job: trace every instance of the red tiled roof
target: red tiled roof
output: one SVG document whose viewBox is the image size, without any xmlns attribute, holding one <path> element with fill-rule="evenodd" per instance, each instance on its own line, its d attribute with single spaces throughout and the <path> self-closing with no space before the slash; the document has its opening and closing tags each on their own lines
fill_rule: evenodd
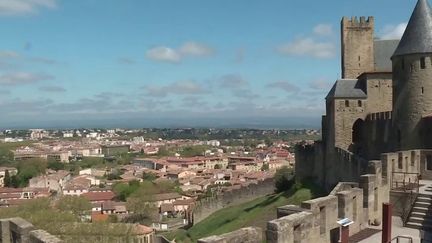
<svg viewBox="0 0 432 243">
<path fill-rule="evenodd" d="M 146 235 L 154 232 L 153 228 L 143 225 L 139 224 L 138 224 L 134 227 L 133 232 L 134 234 L 141 235 Z"/>
<path fill-rule="evenodd" d="M 162 194 L 158 194 L 154 195 L 151 199 L 154 199 L 151 201 L 160 201 L 173 199 L 182 198 L 182 196 L 180 194 L 176 193 L 166 193 Z"/>
<path fill-rule="evenodd" d="M 92 222 L 104 222 L 108 220 L 109 216 L 108 214 L 102 214 L 99 212 L 94 212 L 93 214 L 92 212 L 91 218 Z"/>
<path fill-rule="evenodd" d="M 163 214 L 165 212 L 170 212 L 174 211 L 174 207 L 173 204 L 169 203 L 164 203 L 166 204 L 161 204 L 160 209 L 160 210 Z"/>
<path fill-rule="evenodd" d="M 82 196 L 86 198 L 90 201 L 108 201 L 112 200 L 115 196 L 115 195 L 112 191 L 108 191 L 106 192 L 90 192 L 82 194 Z"/>
<path fill-rule="evenodd" d="M 4 188 L 0 188 L 0 194 L 2 194 L 7 193 L 5 194 L 14 193 L 22 193 L 23 191 L 23 189 L 21 188 L 16 188 L 2 187 Z"/>
<path fill-rule="evenodd" d="M 187 205 L 194 204 L 195 202 L 195 200 L 191 198 L 192 199 L 178 200 L 174 201 L 173 204 L 174 205 Z"/>
<path fill-rule="evenodd" d="M 4 193 L 0 194 L 0 199 L 20 199 L 21 197 L 21 193 Z"/>
</svg>

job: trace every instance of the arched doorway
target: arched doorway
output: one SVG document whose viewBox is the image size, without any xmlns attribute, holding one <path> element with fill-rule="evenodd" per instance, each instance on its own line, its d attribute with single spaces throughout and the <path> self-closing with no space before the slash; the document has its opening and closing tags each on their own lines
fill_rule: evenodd
<svg viewBox="0 0 432 243">
<path fill-rule="evenodd" d="M 352 143 L 355 144 L 361 144 L 364 140 L 364 121 L 361 119 L 357 119 L 353 125 L 352 132 Z"/>
<path fill-rule="evenodd" d="M 357 119 L 354 123 L 352 129 L 352 142 L 350 151 L 356 153 L 356 154 L 360 154 L 363 152 L 364 140 L 365 142 L 364 135 L 364 121 L 361 119 Z"/>
</svg>

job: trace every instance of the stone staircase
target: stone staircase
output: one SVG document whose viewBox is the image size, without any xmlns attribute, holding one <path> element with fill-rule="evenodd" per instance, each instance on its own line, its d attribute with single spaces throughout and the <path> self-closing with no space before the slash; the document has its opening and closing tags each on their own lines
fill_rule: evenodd
<svg viewBox="0 0 432 243">
<path fill-rule="evenodd" d="M 406 227 L 422 230 L 427 231 L 432 231 L 432 195 L 426 194 L 419 194 L 416 200 L 406 224 Z M 432 186 L 430 189 L 432 190 Z"/>
</svg>

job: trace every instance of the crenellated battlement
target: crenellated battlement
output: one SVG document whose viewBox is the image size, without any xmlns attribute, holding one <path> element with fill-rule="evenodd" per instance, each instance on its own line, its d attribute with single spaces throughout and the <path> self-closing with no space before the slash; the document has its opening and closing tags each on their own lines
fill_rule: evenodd
<svg viewBox="0 0 432 243">
<path fill-rule="evenodd" d="M 393 119 L 392 118 L 392 111 L 387 111 L 385 112 L 371 113 L 367 115 L 366 120 L 369 121 L 389 120 Z"/>
<path fill-rule="evenodd" d="M 343 17 L 342 22 L 345 26 L 350 27 L 369 27 L 369 28 L 374 26 L 374 17 L 372 16 L 367 17 L 367 19 L 365 16 L 361 16 L 359 19 L 357 16 L 354 16 L 350 17 Z"/>
<path fill-rule="evenodd" d="M 355 162 L 359 162 L 361 164 L 365 165 L 369 162 L 368 161 L 355 154 L 351 152 L 338 147 L 335 148 L 336 153 L 341 160 L 351 163 Z"/>
<path fill-rule="evenodd" d="M 329 195 L 302 202 L 300 206 L 294 205 L 285 205 L 277 209 L 277 219 L 268 222 L 265 231 L 265 241 L 270 243 L 295 242 L 333 242 L 333 239 L 338 238 L 339 234 L 337 220 L 343 218 L 351 218 L 354 222 L 350 227 L 350 236 L 367 228 L 370 224 L 379 225 L 381 220 L 381 204 L 388 201 L 385 192 L 387 189 L 386 185 L 381 184 L 379 179 L 380 174 L 374 173 L 361 175 L 359 183 L 345 182 L 340 182 Z M 259 243 L 263 240 L 260 236 L 260 228 L 244 228 L 240 230 L 219 236 L 213 236 L 197 241 L 204 243 L 234 242 L 240 242 Z M 380 162 L 378 162 L 376 167 L 380 167 Z M 377 190 L 381 192 L 376 194 Z"/>
</svg>

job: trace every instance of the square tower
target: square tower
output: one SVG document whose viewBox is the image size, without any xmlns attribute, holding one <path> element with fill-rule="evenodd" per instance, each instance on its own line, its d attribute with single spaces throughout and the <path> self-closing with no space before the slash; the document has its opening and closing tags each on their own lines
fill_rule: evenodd
<svg viewBox="0 0 432 243">
<path fill-rule="evenodd" d="M 360 17 L 359 21 L 357 17 L 352 17 L 351 19 L 344 17 L 341 22 L 341 50 L 342 72 L 342 79 L 357 79 L 357 77 L 363 73 L 374 71 L 374 17 Z"/>
</svg>

